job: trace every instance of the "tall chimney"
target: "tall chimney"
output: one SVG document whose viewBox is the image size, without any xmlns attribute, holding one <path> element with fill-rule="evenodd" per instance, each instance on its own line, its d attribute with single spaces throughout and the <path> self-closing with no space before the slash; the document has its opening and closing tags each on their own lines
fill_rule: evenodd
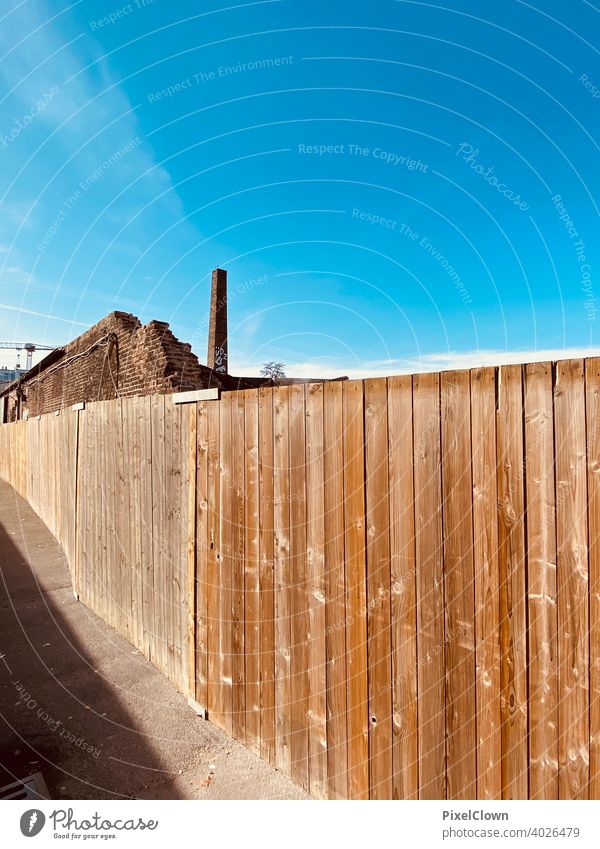
<svg viewBox="0 0 600 849">
<path fill-rule="evenodd" d="M 217 268 L 212 273 L 212 280 L 207 365 L 217 373 L 228 374 L 228 369 L 227 286 L 227 271 Z"/>
</svg>

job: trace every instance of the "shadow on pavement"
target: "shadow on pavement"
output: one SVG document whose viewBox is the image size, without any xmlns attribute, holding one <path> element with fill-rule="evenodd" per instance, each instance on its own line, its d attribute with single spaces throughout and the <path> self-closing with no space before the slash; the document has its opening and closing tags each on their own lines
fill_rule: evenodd
<svg viewBox="0 0 600 849">
<path fill-rule="evenodd" d="M 139 699 L 145 700 L 149 723 L 156 725 L 157 694 L 151 691 L 157 676 L 148 673 L 147 662 L 123 639 L 74 599 L 68 567 L 60 547 L 28 505 L 5 482 L 0 482 L 0 787 L 39 771 L 43 774 L 51 799 L 121 798 L 185 798 L 176 791 L 175 771 L 166 769 L 143 727 L 135 727 L 126 703 L 135 698 L 139 713 Z M 76 631 L 85 633 L 85 647 Z"/>
</svg>

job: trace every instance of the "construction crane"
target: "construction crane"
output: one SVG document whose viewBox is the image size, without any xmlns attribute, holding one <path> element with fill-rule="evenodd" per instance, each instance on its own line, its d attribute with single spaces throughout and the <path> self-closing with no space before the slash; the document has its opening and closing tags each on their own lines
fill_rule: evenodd
<svg viewBox="0 0 600 849">
<path fill-rule="evenodd" d="M 21 351 L 25 350 L 27 355 L 26 362 L 26 369 L 29 370 L 32 366 L 32 358 L 33 354 L 36 350 L 51 351 L 55 350 L 57 346 L 49 346 L 28 342 L 0 342 L 0 349 L 8 349 L 15 350 L 17 353 L 16 369 L 21 369 L 20 362 Z"/>
</svg>

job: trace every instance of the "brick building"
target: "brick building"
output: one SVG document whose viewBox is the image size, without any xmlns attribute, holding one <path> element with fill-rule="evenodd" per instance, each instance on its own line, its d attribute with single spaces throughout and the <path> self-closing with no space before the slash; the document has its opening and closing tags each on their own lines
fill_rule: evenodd
<svg viewBox="0 0 600 849">
<path fill-rule="evenodd" d="M 0 387 L 0 421 L 9 422 L 20 418 L 48 413 L 80 402 L 211 388 L 226 390 L 254 387 L 272 382 L 263 378 L 236 378 L 223 371 L 201 364 L 189 345 L 178 340 L 165 322 L 151 321 L 144 326 L 134 315 L 117 311 L 111 313 L 83 334 L 65 346 L 54 350 L 39 363 L 12 383 Z M 222 347 L 223 310 L 226 306 L 226 298 L 217 302 L 213 297 L 211 305 L 211 328 L 218 325 L 222 335 L 217 334 L 217 342 Z M 221 293 L 226 285 L 226 272 L 219 269 L 213 273 L 213 291 L 217 285 Z M 215 345 L 214 330 L 209 332 L 209 337 Z M 215 362 L 209 350 L 209 361 Z"/>
</svg>

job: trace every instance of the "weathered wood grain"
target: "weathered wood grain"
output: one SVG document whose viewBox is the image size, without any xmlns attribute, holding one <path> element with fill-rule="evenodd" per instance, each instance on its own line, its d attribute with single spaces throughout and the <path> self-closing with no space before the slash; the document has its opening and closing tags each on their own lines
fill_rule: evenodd
<svg viewBox="0 0 600 849">
<path fill-rule="evenodd" d="M 587 799 L 589 794 L 589 639 L 588 587 L 589 581 L 588 550 L 585 390 L 583 378 L 583 360 L 565 360 L 557 364 L 554 394 L 555 449 L 556 455 L 556 516 L 558 591 L 558 660 L 559 794 L 561 799 Z"/>
<path fill-rule="evenodd" d="M 273 766 L 276 762 L 275 711 L 275 606 L 274 583 L 274 494 L 273 399 L 273 390 L 269 388 L 260 388 L 258 401 L 259 455 L 259 496 L 260 616 L 260 717 L 261 757 Z"/>
<path fill-rule="evenodd" d="M 309 688 L 309 655 L 307 643 L 309 638 L 309 609 L 307 579 L 306 473 L 305 402 L 303 385 L 291 385 L 289 389 L 289 463 L 290 567 L 291 589 L 290 595 L 291 627 L 291 777 L 307 790 L 309 785 L 309 736 L 308 732 Z"/>
<path fill-rule="evenodd" d="M 415 529 L 417 586 L 419 757 L 419 799 L 446 799 L 445 651 L 441 482 L 439 378 L 437 374 L 424 374 L 413 377 L 413 422 L 414 444 Z"/>
<path fill-rule="evenodd" d="M 345 551 L 346 563 L 346 631 L 347 671 L 347 721 L 348 795 L 350 799 L 369 799 L 369 743 L 367 641 L 367 610 L 365 480 L 364 449 L 364 402 L 362 381 L 347 381 L 343 385 L 344 494 Z"/>
<path fill-rule="evenodd" d="M 387 390 L 385 381 L 375 379 L 364 382 L 365 430 L 367 541 L 367 605 L 369 729 L 369 771 L 370 799 L 392 799 L 392 689 L 390 685 L 391 653 L 391 609 L 390 590 L 388 445 Z"/>
<path fill-rule="evenodd" d="M 208 402 L 200 402 L 191 406 L 191 415 L 196 418 L 190 436 L 190 451 L 195 453 L 196 476 L 194 497 L 195 523 L 194 556 L 195 560 L 194 587 L 190 591 L 190 602 L 193 597 L 195 601 L 194 678 L 194 700 L 208 711 L 209 623 L 210 576 L 209 567 L 209 486 L 208 482 L 209 448 L 209 431 Z"/>
<path fill-rule="evenodd" d="M 347 707 L 346 633 L 348 626 L 346 615 L 346 583 L 344 549 L 344 445 L 343 422 L 343 388 L 340 382 L 330 382 L 323 385 L 324 514 L 325 624 L 327 697 L 326 701 L 327 721 L 326 733 L 327 745 L 327 755 L 328 799 L 344 799 L 348 798 Z"/>
<path fill-rule="evenodd" d="M 590 683 L 590 756 L 589 799 L 600 800 L 600 358 L 592 358 L 585 361 L 587 466 L 588 506 L 589 582 L 589 609 L 590 651 L 589 663 Z"/>
<path fill-rule="evenodd" d="M 291 575 L 290 556 L 289 447 L 288 443 L 289 401 L 289 387 L 276 387 L 273 394 L 273 445 L 274 554 L 275 628 L 275 706 L 276 728 L 276 765 L 284 774 L 291 775 L 292 754 L 291 749 L 292 717 L 291 713 L 292 707 L 291 684 L 292 606 L 293 579 Z"/>
<path fill-rule="evenodd" d="M 444 593 L 446 649 L 445 656 L 446 674 L 447 793 L 448 799 L 474 799 L 477 791 L 476 748 L 476 700 L 474 614 L 474 587 L 472 503 L 470 392 L 469 374 L 464 371 L 441 373 L 441 442 L 443 515 Z"/>
<path fill-rule="evenodd" d="M 553 469 L 554 445 L 552 363 L 527 364 L 524 369 L 525 421 L 525 474 L 526 484 L 528 583 L 527 590 L 529 633 L 529 685 L 528 694 L 529 716 L 529 798 L 534 799 L 558 799 L 558 716 L 557 595 L 555 505 L 555 489 Z"/>
<path fill-rule="evenodd" d="M 260 667 L 260 578 L 259 525 L 259 442 L 258 419 L 258 390 L 249 390 L 244 393 L 245 415 L 245 530 L 244 585 L 245 669 L 246 744 L 249 749 L 260 755 L 261 743 L 260 712 L 261 708 Z"/>
<path fill-rule="evenodd" d="M 476 648 L 477 798 L 499 800 L 502 796 L 501 751 L 501 692 L 500 669 L 500 614 L 497 505 L 498 501 L 497 477 L 496 414 L 496 371 L 491 367 L 471 371 L 471 421 L 473 500 L 473 546 Z"/>
<path fill-rule="evenodd" d="M 528 794 L 528 772 L 527 659 L 524 506 L 523 403 L 521 366 L 504 366 L 499 369 L 498 406 L 497 416 L 499 557 L 502 714 L 502 795 L 504 799 L 525 799 Z"/>
<path fill-rule="evenodd" d="M 391 616 L 392 641 L 393 777 L 392 797 L 399 800 L 418 799 L 418 725 L 417 702 L 417 632 L 413 453 L 412 412 L 412 377 L 406 376 L 388 378 L 389 478 Z"/>
<path fill-rule="evenodd" d="M 324 458 L 323 384 L 317 383 L 306 386 L 305 404 L 306 408 L 306 531 L 308 627 L 308 731 L 309 787 L 311 794 L 319 798 L 327 798 L 327 725 L 326 720 L 327 706 L 326 609 L 325 542 Z"/>
</svg>

